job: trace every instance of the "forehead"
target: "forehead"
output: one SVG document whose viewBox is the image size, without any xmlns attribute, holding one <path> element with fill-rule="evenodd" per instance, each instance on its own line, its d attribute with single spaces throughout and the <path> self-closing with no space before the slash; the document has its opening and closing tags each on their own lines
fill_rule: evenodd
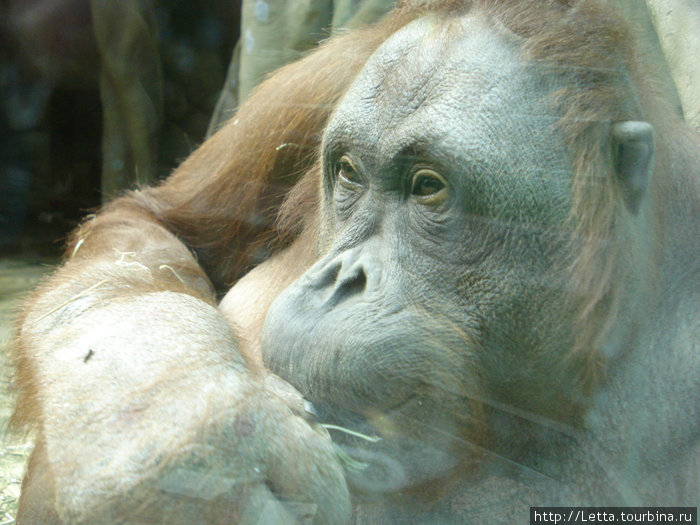
<svg viewBox="0 0 700 525">
<path fill-rule="evenodd" d="M 485 144 L 492 155 L 505 150 L 511 155 L 521 150 L 531 156 L 535 148 L 552 142 L 548 132 L 556 118 L 546 108 L 547 79 L 531 65 L 522 60 L 517 37 L 494 27 L 482 15 L 472 14 L 459 19 L 443 22 L 428 18 L 419 19 L 404 27 L 385 42 L 367 63 L 339 106 L 328 128 L 327 141 L 336 138 L 355 143 L 361 142 L 379 156 L 389 155 L 412 143 L 429 143 L 432 147 L 449 152 L 458 151 L 468 155 L 471 150 L 478 150 L 483 156 Z"/>
</svg>

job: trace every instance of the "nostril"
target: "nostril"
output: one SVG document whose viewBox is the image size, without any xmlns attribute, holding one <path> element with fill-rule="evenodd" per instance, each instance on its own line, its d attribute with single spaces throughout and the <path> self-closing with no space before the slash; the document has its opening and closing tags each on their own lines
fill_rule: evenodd
<svg viewBox="0 0 700 525">
<path fill-rule="evenodd" d="M 356 266 L 347 272 L 340 272 L 332 292 L 327 302 L 332 306 L 352 297 L 362 295 L 367 285 L 367 279 L 366 274 L 362 266 Z"/>
<path fill-rule="evenodd" d="M 336 283 L 337 283 L 342 266 L 341 262 L 337 261 L 331 264 L 330 264 L 323 269 L 313 281 L 316 288 L 320 290 L 335 287 Z"/>
<path fill-rule="evenodd" d="M 367 281 L 366 275 L 362 268 L 359 268 L 355 275 L 351 277 L 345 282 L 341 283 L 341 286 L 345 288 L 345 295 L 350 296 L 363 293 L 366 287 Z"/>
</svg>

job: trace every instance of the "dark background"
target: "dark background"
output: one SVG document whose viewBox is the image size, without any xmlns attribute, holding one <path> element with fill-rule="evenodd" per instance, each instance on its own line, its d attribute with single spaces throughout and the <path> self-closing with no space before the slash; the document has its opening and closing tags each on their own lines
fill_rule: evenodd
<svg viewBox="0 0 700 525">
<path fill-rule="evenodd" d="M 61 249 L 61 241 L 85 214 L 100 204 L 100 189 L 102 126 L 102 107 L 100 95 L 100 57 L 95 37 L 89 0 L 0 0 L 0 250 L 3 255 L 57 255 Z M 163 178 L 202 141 L 224 80 L 229 61 L 240 30 L 240 2 L 236 0 L 215 0 L 200 2 L 163 0 L 149 5 L 155 14 L 158 48 L 162 69 L 163 115 L 157 135 L 157 177 Z"/>
</svg>

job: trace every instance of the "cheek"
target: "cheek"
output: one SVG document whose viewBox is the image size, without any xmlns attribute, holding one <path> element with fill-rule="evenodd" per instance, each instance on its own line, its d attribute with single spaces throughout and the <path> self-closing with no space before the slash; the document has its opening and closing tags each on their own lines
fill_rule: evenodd
<svg viewBox="0 0 700 525">
<path fill-rule="evenodd" d="M 308 255 L 307 243 L 301 241 L 253 269 L 236 283 L 220 302 L 219 309 L 234 330 L 240 341 L 242 352 L 252 364 L 262 367 L 262 358 L 260 348 L 260 339 L 264 321 L 270 306 L 280 293 L 297 279 L 303 272 L 312 259 Z"/>
<path fill-rule="evenodd" d="M 258 271 L 259 267 L 246 275 L 233 286 L 219 304 L 219 309 L 235 332 L 241 345 L 241 350 L 247 360 L 258 368 L 262 369 L 262 358 L 260 352 L 260 335 L 265 315 L 272 299 L 270 293 L 260 295 L 261 288 L 265 286 L 264 271 Z"/>
<path fill-rule="evenodd" d="M 265 273 L 259 266 L 247 274 L 236 283 L 223 298 L 219 305 L 219 309 L 231 326 L 235 328 L 237 332 L 250 333 L 257 326 L 261 312 L 267 309 L 269 301 L 263 296 L 262 298 L 258 295 L 264 283 L 263 277 Z"/>
</svg>

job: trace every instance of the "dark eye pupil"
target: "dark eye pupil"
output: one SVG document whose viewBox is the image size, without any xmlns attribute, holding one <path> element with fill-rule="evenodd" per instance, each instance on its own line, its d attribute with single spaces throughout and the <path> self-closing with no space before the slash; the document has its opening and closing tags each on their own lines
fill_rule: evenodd
<svg viewBox="0 0 700 525">
<path fill-rule="evenodd" d="M 359 182 L 358 176 L 351 164 L 347 162 L 342 161 L 337 164 L 337 177 L 341 178 L 347 181 L 354 182 Z"/>
<path fill-rule="evenodd" d="M 427 196 L 435 194 L 444 188 L 444 184 L 437 178 L 426 176 L 421 176 L 414 182 L 412 194 L 419 196 Z"/>
</svg>

